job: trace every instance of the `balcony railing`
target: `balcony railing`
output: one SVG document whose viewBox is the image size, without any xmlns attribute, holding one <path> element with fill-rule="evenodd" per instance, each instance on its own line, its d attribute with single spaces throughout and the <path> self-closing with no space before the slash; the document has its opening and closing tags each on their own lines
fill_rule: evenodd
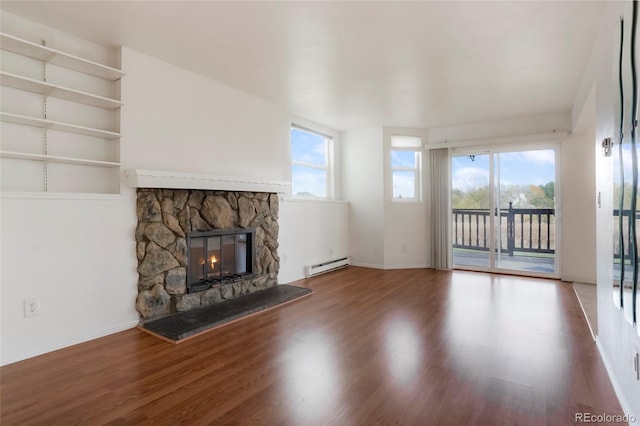
<svg viewBox="0 0 640 426">
<path fill-rule="evenodd" d="M 613 209 L 614 225 L 613 229 L 614 233 L 614 258 L 620 259 L 619 238 L 619 221 L 622 220 L 623 232 L 628 235 L 629 231 L 629 225 L 631 220 L 634 216 L 634 212 L 631 210 L 623 210 L 621 215 L 619 209 Z M 630 261 L 631 257 L 629 240 L 629 236 L 625 239 L 624 254 L 625 261 Z M 640 220 L 640 212 L 635 212 L 635 219 L 637 224 L 636 227 L 638 234 L 638 241 L 640 241 L 640 223 L 637 222 Z"/>
<path fill-rule="evenodd" d="M 500 251 L 511 256 L 516 252 L 554 254 L 556 233 L 555 222 L 555 208 L 513 208 L 510 202 L 508 208 L 499 210 L 499 225 L 500 234 Z M 453 247 L 456 248 L 485 251 L 489 251 L 491 234 L 489 230 L 491 218 L 490 209 L 452 209 L 453 229 Z M 498 219 L 498 210 L 496 209 L 493 214 L 494 218 Z"/>
</svg>

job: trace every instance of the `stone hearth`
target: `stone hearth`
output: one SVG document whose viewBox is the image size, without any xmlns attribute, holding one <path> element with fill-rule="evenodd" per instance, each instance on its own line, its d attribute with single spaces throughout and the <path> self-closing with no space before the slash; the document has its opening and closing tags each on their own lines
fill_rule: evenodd
<svg viewBox="0 0 640 426">
<path fill-rule="evenodd" d="M 154 189 L 138 188 L 137 193 L 137 211 L 138 223 L 135 234 L 139 276 L 136 306 L 142 321 L 209 305 L 276 285 L 279 267 L 278 246 L 278 217 L 279 199 L 276 193 L 197 190 Z M 255 228 L 255 254 L 253 275 L 200 292 L 186 294 L 186 276 L 187 258 L 186 235 L 191 232 L 233 228 Z"/>
</svg>

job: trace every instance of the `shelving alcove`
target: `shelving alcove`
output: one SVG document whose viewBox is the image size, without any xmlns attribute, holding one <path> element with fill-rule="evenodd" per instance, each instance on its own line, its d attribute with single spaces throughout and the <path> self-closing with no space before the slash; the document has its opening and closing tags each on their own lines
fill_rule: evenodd
<svg viewBox="0 0 640 426">
<path fill-rule="evenodd" d="M 38 195 L 69 194 L 94 196 L 98 194 L 110 195 L 119 194 L 120 186 L 120 80 L 125 74 L 119 69 L 47 46 L 46 39 L 39 43 L 0 32 L 0 60 L 1 136 L 0 154 L 1 188 L 3 194 Z"/>
</svg>

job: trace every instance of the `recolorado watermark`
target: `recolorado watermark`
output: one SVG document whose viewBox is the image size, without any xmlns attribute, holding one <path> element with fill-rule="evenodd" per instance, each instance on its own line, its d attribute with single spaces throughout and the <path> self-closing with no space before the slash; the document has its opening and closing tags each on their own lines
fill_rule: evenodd
<svg viewBox="0 0 640 426">
<path fill-rule="evenodd" d="M 635 416 L 629 415 L 627 414 L 623 415 L 601 414 L 597 414 L 586 412 L 581 413 L 575 413 L 574 418 L 575 423 L 620 423 L 631 424 L 636 423 L 637 420 Z"/>
</svg>

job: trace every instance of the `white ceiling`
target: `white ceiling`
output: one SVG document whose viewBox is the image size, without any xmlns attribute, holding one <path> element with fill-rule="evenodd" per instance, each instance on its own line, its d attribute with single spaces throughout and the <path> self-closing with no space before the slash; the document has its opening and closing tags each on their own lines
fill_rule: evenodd
<svg viewBox="0 0 640 426">
<path fill-rule="evenodd" d="M 569 111 L 596 34 L 603 7 L 601 2 L 230 2 L 185 1 L 71 2 L 1 1 L 2 9 L 102 44 L 127 46 L 269 100 L 296 114 L 340 130 L 372 126 L 436 127 Z"/>
</svg>

